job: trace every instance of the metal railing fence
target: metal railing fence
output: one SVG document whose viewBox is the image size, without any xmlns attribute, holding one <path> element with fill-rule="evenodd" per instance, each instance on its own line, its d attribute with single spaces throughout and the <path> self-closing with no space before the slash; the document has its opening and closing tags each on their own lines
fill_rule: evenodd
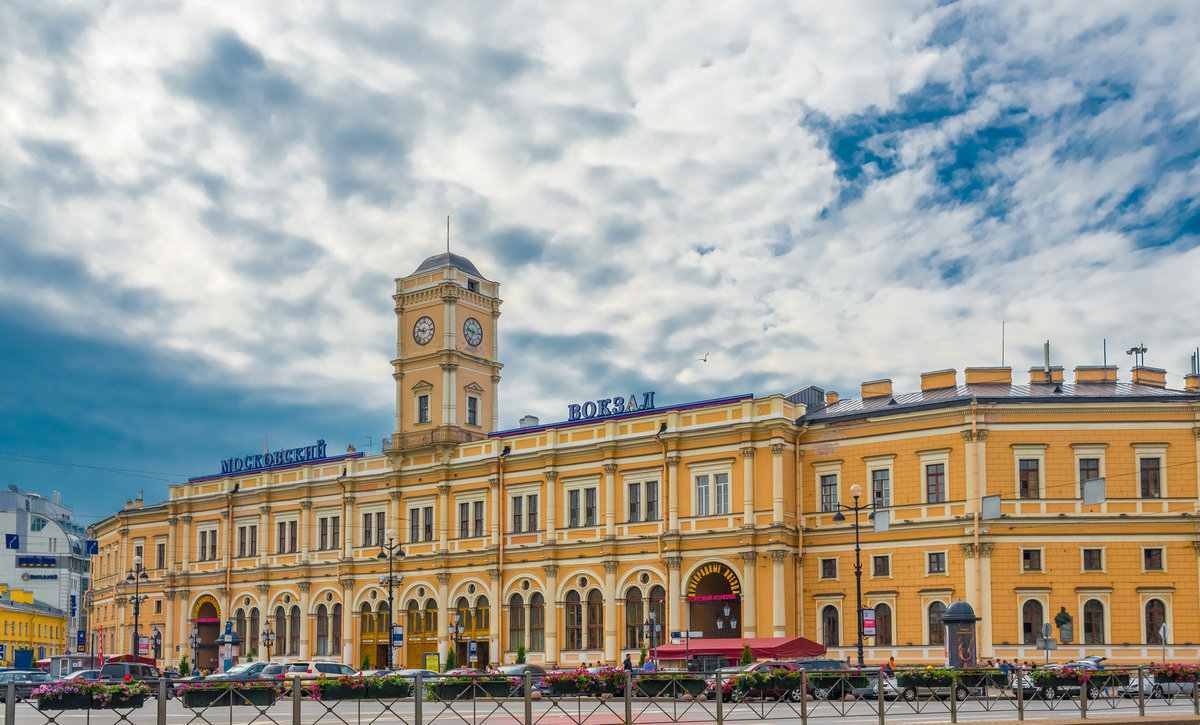
<svg viewBox="0 0 1200 725">
<path fill-rule="evenodd" d="M 44 687 L 36 690 L 9 681 L 4 688 L 4 725 L 120 725 L 394 725 L 425 725 L 443 721 L 463 724 L 584 725 L 687 723 L 820 723 L 837 719 L 880 724 L 909 721 L 1010 720 L 1101 717 L 1131 719 L 1169 714 L 1200 716 L 1200 673 L 1139 666 L 1088 671 L 902 669 L 892 675 L 879 671 L 779 671 L 749 675 L 718 671 L 710 673 L 628 673 L 618 671 L 547 676 L 464 675 L 357 677 L 228 683 L 162 679 L 141 683 Z"/>
</svg>

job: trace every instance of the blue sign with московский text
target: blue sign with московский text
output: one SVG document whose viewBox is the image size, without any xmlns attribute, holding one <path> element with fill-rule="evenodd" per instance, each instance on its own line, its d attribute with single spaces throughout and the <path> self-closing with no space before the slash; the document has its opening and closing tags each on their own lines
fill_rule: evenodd
<svg viewBox="0 0 1200 725">
<path fill-rule="evenodd" d="M 655 405 L 654 400 L 655 392 L 643 392 L 640 405 L 635 394 L 630 394 L 627 399 L 621 396 L 568 405 L 568 421 L 575 421 L 602 418 L 638 411 L 653 409 Z"/>
<path fill-rule="evenodd" d="M 247 472 L 286 465 L 303 463 L 322 459 L 326 457 L 326 443 L 323 439 L 310 446 L 296 448 L 282 449 L 271 453 L 250 455 L 226 459 L 221 462 L 221 474 L 230 474 Z"/>
</svg>

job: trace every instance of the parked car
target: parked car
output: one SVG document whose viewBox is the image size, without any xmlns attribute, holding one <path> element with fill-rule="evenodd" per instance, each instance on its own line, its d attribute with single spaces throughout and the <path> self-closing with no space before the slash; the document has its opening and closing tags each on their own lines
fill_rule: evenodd
<svg viewBox="0 0 1200 725">
<path fill-rule="evenodd" d="M 1139 680 L 1137 674 L 1131 673 L 1128 683 L 1117 688 L 1118 694 L 1124 697 L 1138 697 L 1139 686 L 1144 696 L 1156 698 L 1184 696 L 1190 698 L 1195 688 L 1195 682 L 1168 682 L 1156 683 L 1152 671 L 1144 671 Z"/>
<path fill-rule="evenodd" d="M 808 694 L 817 699 L 841 699 L 848 693 L 852 691 L 853 683 L 849 678 L 851 673 L 845 661 L 841 660 L 818 659 L 794 660 L 797 668 L 808 672 Z"/>
<path fill-rule="evenodd" d="M 127 675 L 132 681 L 141 681 L 150 683 L 158 680 L 161 676 L 159 671 L 155 666 L 134 662 L 111 662 L 104 665 L 100 670 L 99 680 L 114 682 L 123 681 Z"/>
<path fill-rule="evenodd" d="M 250 662 L 237 665 L 224 672 L 215 673 L 206 677 L 204 681 L 249 681 L 261 679 L 260 674 L 268 667 L 269 663 L 265 662 Z"/>
<path fill-rule="evenodd" d="M 852 694 L 856 699 L 877 700 L 879 696 L 878 688 L 880 679 L 878 675 L 878 667 L 869 672 L 863 671 L 869 678 L 869 684 L 852 688 Z M 902 697 L 902 691 L 899 687 L 895 676 L 885 674 L 883 678 L 885 699 L 893 700 Z"/>
<path fill-rule="evenodd" d="M 15 686 L 15 694 L 18 701 L 27 699 L 36 687 L 50 681 L 49 673 L 39 670 L 11 670 L 0 673 L 0 702 L 6 702 L 8 682 L 13 682 Z"/>
<path fill-rule="evenodd" d="M 267 663 L 265 667 L 258 673 L 259 679 L 282 680 L 290 665 L 283 663 L 273 663 Z"/>
<path fill-rule="evenodd" d="M 288 681 L 297 676 L 302 680 L 314 680 L 322 677 L 333 678 L 343 676 L 356 675 L 360 673 L 350 666 L 334 662 L 315 661 L 310 663 L 293 662 L 289 664 L 288 669 L 284 676 Z"/>
<path fill-rule="evenodd" d="M 768 672 L 777 670 L 796 671 L 800 669 L 796 663 L 778 660 L 769 660 L 745 665 L 717 669 L 722 685 L 722 695 L 725 702 L 740 697 L 742 693 L 733 686 L 733 681 L 740 675 L 762 672 Z M 754 698 L 763 697 L 769 699 L 780 699 L 787 697 L 794 701 L 799 701 L 801 692 L 797 689 L 792 691 L 782 692 L 769 691 L 754 694 Z M 716 693 L 717 673 L 707 679 L 705 693 L 706 699 L 715 699 Z"/>
<path fill-rule="evenodd" d="M 548 690 L 545 684 L 546 670 L 538 665 L 525 663 L 501 666 L 498 670 L 499 674 L 512 678 L 514 683 L 513 696 L 524 696 L 524 677 L 526 672 L 530 673 L 531 687 L 531 692 Z"/>
<path fill-rule="evenodd" d="M 395 672 L 401 676 L 414 678 L 419 674 L 424 679 L 428 680 L 437 678 L 442 674 L 432 670 L 417 668 L 412 668 L 408 669 L 402 669 Z"/>
<path fill-rule="evenodd" d="M 62 678 L 65 681 L 75 681 L 79 680 L 94 681 L 99 679 L 101 670 L 97 669 L 85 669 L 73 672 Z"/>
</svg>

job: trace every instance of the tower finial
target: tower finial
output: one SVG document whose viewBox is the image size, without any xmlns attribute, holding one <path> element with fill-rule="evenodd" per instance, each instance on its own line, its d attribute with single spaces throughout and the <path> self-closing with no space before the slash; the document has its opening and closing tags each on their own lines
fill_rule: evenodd
<svg viewBox="0 0 1200 725">
<path fill-rule="evenodd" d="M 447 254 L 450 255 L 450 215 L 447 215 L 446 238 Z"/>
</svg>

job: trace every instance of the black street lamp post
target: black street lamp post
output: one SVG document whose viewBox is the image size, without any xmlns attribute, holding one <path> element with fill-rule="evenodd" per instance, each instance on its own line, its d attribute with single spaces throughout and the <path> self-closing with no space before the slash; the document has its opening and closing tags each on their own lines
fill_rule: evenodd
<svg viewBox="0 0 1200 725">
<path fill-rule="evenodd" d="M 140 594 L 140 582 L 148 580 L 149 576 L 143 567 L 143 559 L 141 555 L 134 555 L 134 570 L 128 573 L 125 582 L 134 584 L 134 594 L 128 599 L 133 607 L 133 654 L 138 657 L 140 643 L 139 626 L 140 608 L 141 602 L 149 597 Z"/>
<path fill-rule="evenodd" d="M 192 665 L 193 672 L 199 673 L 200 671 L 198 660 L 198 653 L 200 642 L 198 627 L 193 627 L 192 631 L 189 637 L 189 643 L 193 654 Z"/>
<path fill-rule="evenodd" d="M 860 536 L 859 513 L 866 509 L 873 508 L 873 504 L 858 504 L 862 494 L 862 486 L 858 484 L 853 484 L 850 489 L 853 505 L 849 506 L 837 503 L 837 512 L 833 517 L 834 522 L 844 522 L 846 518 L 842 511 L 854 511 L 855 561 L 856 603 L 857 643 L 857 663 L 860 668 L 864 666 L 864 647 L 863 640 L 864 636 L 862 590 L 862 569 Z M 874 511 L 869 515 L 874 518 Z"/>
<path fill-rule="evenodd" d="M 394 577 L 393 572 L 393 563 L 395 559 L 404 557 L 402 546 L 396 542 L 396 535 L 394 530 L 389 529 L 386 533 L 387 543 L 381 550 L 377 556 L 378 559 L 387 561 L 388 571 L 385 581 L 380 581 L 387 584 L 387 602 L 388 606 L 386 635 L 387 641 L 386 669 L 392 669 L 393 659 L 392 637 L 394 604 L 393 597 L 393 587 L 402 581 L 404 577 Z"/>
<path fill-rule="evenodd" d="M 269 663 L 271 660 L 271 649 L 275 639 L 275 633 L 270 627 L 269 621 L 267 621 L 261 633 L 261 641 L 266 649 L 267 655 L 266 659 Z"/>
</svg>

